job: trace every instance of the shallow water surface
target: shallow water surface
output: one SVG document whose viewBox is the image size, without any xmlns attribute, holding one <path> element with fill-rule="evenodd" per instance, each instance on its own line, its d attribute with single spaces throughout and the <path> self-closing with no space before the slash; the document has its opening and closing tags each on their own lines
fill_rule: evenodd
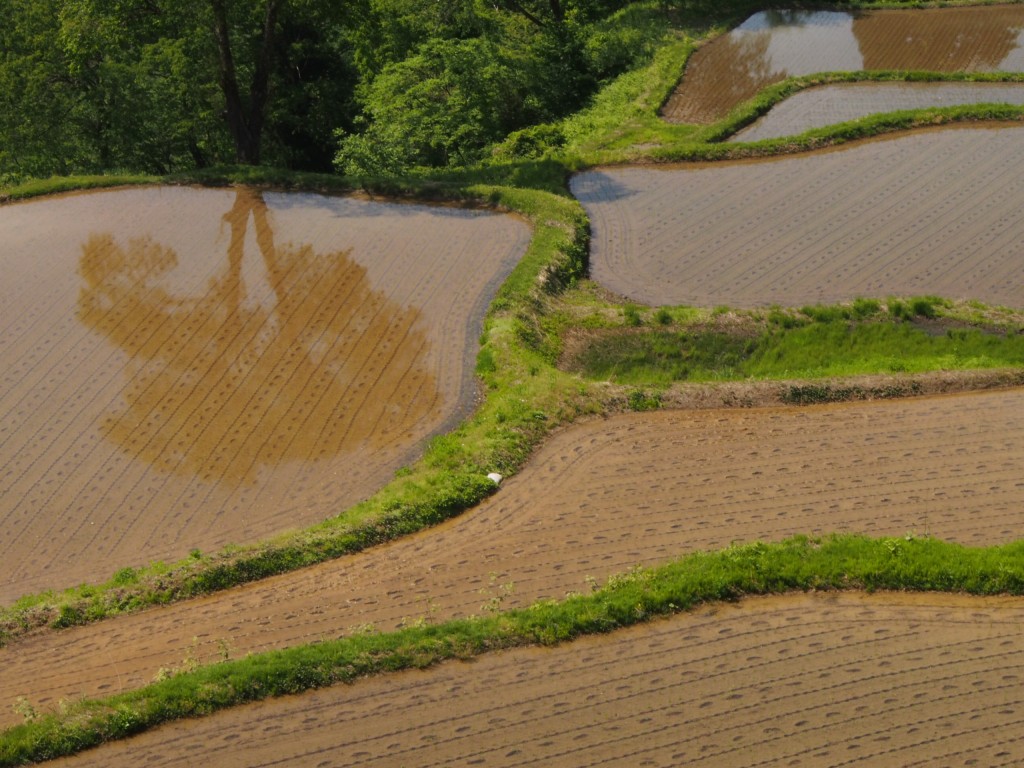
<svg viewBox="0 0 1024 768">
<path fill-rule="evenodd" d="M 615 293 L 645 304 L 749 307 L 830 303 L 864 297 L 939 295 L 1017 307 L 1024 305 L 1024 243 L 1019 236 L 1024 224 L 1024 127 L 1017 125 L 934 129 L 851 144 L 833 150 L 762 160 L 688 165 L 680 168 L 613 168 L 577 174 L 570 185 L 592 220 L 591 274 L 594 280 Z"/>
<path fill-rule="evenodd" d="M 1024 83 L 951 83 L 859 82 L 812 87 L 797 93 L 775 106 L 765 115 L 733 136 L 730 141 L 752 141 L 796 135 L 812 129 L 858 119 L 875 114 L 905 110 L 987 103 L 1024 105 Z"/>
<path fill-rule="evenodd" d="M 527 245 L 528 228 L 513 218 L 472 211 L 254 191 L 148 188 L 73 195 L 0 208 L 0 262 L 5 270 L 0 328 L 0 599 L 31 590 L 109 576 L 116 567 L 167 558 L 317 522 L 368 495 L 420 449 L 423 440 L 464 414 L 472 397 L 471 365 L 481 309 Z"/>
<path fill-rule="evenodd" d="M 945 72 L 1024 71 L 1024 4 L 980 7 L 936 9 L 910 9 L 855 12 L 835 11 L 767 11 L 755 14 L 737 28 L 703 46 L 690 59 L 681 82 L 662 110 L 665 118 L 676 123 L 710 123 L 725 116 L 734 107 L 757 94 L 762 89 L 787 77 L 833 71 L 886 70 L 921 70 Z"/>
</svg>

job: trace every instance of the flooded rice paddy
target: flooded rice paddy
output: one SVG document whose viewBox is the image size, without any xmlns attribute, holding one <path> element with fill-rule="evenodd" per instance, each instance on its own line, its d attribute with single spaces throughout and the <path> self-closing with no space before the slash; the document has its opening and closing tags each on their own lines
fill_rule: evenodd
<svg viewBox="0 0 1024 768">
<path fill-rule="evenodd" d="M 606 169 L 575 175 L 571 187 L 592 220 L 591 272 L 593 279 L 616 293 L 643 304 L 752 307 L 779 304 L 828 303 L 856 298 L 935 294 L 1015 307 L 1024 306 L 1024 244 L 1019 235 L 1024 227 L 1024 127 L 936 129 L 869 141 L 830 151 L 776 159 L 667 168 Z"/>
<path fill-rule="evenodd" d="M 756 14 L 739 26 L 693 53 L 682 79 L 662 111 L 668 121 L 683 123 L 709 123 L 724 117 L 729 111 L 767 86 L 791 76 L 838 71 L 881 70 L 918 70 L 944 72 L 1024 72 L 1024 4 L 963 8 L 885 10 L 856 12 L 836 11 L 767 11 Z"/>
<path fill-rule="evenodd" d="M 4 242 L 0 330 L 0 601 L 36 590 L 109 577 L 114 568 L 171 558 L 318 522 L 369 495 L 421 449 L 424 440 L 464 415 L 473 397 L 472 362 L 482 309 L 526 248 L 530 229 L 514 218 L 473 211 L 237 189 L 146 188 L 73 195 L 0 208 L 0 242 Z"/>
<path fill-rule="evenodd" d="M 809 130 L 854 120 L 876 114 L 907 110 L 986 103 L 1024 105 L 1024 84 L 982 83 L 886 83 L 862 82 L 814 87 L 797 93 L 776 105 L 766 114 L 751 125 L 736 133 L 730 140 L 748 142 L 796 135 Z"/>
</svg>

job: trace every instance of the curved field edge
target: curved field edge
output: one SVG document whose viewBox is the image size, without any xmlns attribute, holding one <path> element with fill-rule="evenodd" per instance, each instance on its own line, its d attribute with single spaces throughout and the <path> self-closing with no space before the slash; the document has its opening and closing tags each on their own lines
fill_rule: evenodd
<svg viewBox="0 0 1024 768">
<path fill-rule="evenodd" d="M 26 596 L 0 611 L 0 645 L 39 626 L 67 627 L 154 605 L 197 596 L 352 553 L 443 521 L 473 506 L 497 489 L 487 473 L 511 474 L 519 468 L 533 448 L 554 425 L 599 407 L 579 381 L 556 370 L 528 347 L 530 314 L 546 292 L 556 291 L 581 276 L 585 268 L 589 224 L 580 206 L 573 199 L 535 190 L 480 186 L 442 187 L 431 183 L 362 184 L 363 191 L 393 200 L 406 199 L 484 206 L 520 215 L 529 221 L 534 231 L 527 252 L 499 290 L 486 317 L 477 367 L 486 387 L 476 413 L 450 433 L 431 439 L 422 459 L 396 473 L 396 479 L 371 498 L 309 529 L 284 534 L 271 540 L 207 554 L 196 551 L 182 562 L 121 569 L 106 583 Z M 224 169 L 209 174 L 165 181 L 256 184 L 329 193 L 352 192 L 352 184 L 335 177 Z M 75 179 L 57 179 L 7 190 L 8 197 L 21 199 L 75 188 Z M 109 186 L 158 181 L 150 177 L 111 177 Z M 85 188 L 104 186 L 104 177 L 83 180 Z"/>
<path fill-rule="evenodd" d="M 815 590 L 891 590 L 965 593 L 975 595 L 1024 595 L 1024 542 L 988 548 L 974 548 L 913 536 L 877 539 L 852 535 L 836 535 L 819 539 L 798 536 L 775 544 L 754 543 L 711 553 L 697 553 L 655 569 L 637 569 L 609 579 L 605 586 L 587 595 L 571 594 L 561 601 L 545 601 L 524 609 L 380 634 L 367 634 L 247 657 L 181 673 L 138 690 L 104 699 L 75 702 L 41 716 L 29 710 L 29 721 L 0 734 L 0 766 L 15 766 L 72 754 L 107 741 L 123 738 L 169 721 L 207 715 L 218 710 L 274 696 L 297 693 L 381 673 L 430 666 L 448 659 L 467 658 L 491 651 L 527 645 L 554 645 L 585 635 L 602 633 L 686 610 L 703 603 L 738 599 L 744 596 Z"/>
</svg>

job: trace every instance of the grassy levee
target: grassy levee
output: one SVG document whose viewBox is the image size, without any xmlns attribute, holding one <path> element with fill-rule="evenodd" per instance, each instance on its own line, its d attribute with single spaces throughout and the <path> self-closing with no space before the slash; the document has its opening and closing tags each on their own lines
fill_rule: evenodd
<svg viewBox="0 0 1024 768">
<path fill-rule="evenodd" d="M 0 611 L 0 645 L 43 624 L 58 628 L 94 621 L 128 611 L 200 595 L 335 558 L 434 525 L 478 503 L 497 488 L 486 476 L 489 472 L 514 473 L 552 426 L 599 406 L 587 395 L 586 385 L 550 366 L 550 357 L 535 350 L 541 337 L 534 326 L 545 297 L 574 282 L 586 269 L 588 226 L 581 207 L 573 198 L 530 189 L 390 180 L 360 184 L 367 193 L 410 199 L 469 203 L 514 212 L 530 221 L 534 233 L 526 254 L 500 289 L 486 319 L 477 366 L 486 396 L 472 417 L 451 432 L 431 439 L 421 460 L 397 473 L 396 479 L 370 499 L 312 528 L 282 535 L 270 541 L 228 548 L 216 554 L 196 553 L 180 562 L 121 569 L 106 583 L 26 596 Z M 270 184 L 282 188 L 334 192 L 352 191 L 352 182 L 331 176 L 299 175 L 264 169 L 221 169 L 173 178 L 173 182 Z M 75 178 L 16 188 L 12 194 L 24 197 L 75 188 Z M 132 183 L 132 177 L 117 177 L 117 184 Z M 139 183 L 152 183 L 150 177 L 137 177 Z M 84 184 L 97 186 L 91 177 Z"/>
<path fill-rule="evenodd" d="M 795 537 L 779 543 L 734 546 L 718 552 L 694 554 L 656 569 L 637 569 L 609 579 L 605 586 L 587 595 L 569 595 L 561 601 L 545 601 L 525 609 L 378 634 L 368 634 L 262 654 L 184 672 L 129 693 L 66 705 L 61 711 L 30 716 L 28 722 L 0 733 L 0 766 L 15 766 L 72 754 L 111 740 L 124 738 L 173 720 L 208 715 L 218 710 L 276 696 L 297 693 L 381 673 L 431 666 L 440 662 L 515 646 L 564 643 L 580 636 L 606 632 L 686 610 L 703 603 L 794 591 L 851 589 L 960 592 L 976 595 L 1024 595 L 1024 542 L 992 548 L 974 548 L 914 537 L 875 539 L 843 534 L 819 539 Z"/>
<path fill-rule="evenodd" d="M 582 330 L 578 318 L 562 313 L 562 322 L 583 337 L 564 365 L 588 378 L 638 386 L 669 386 L 676 382 L 801 379 L 942 371 L 975 371 L 1000 368 L 1024 370 L 1024 312 L 983 307 L 977 303 L 957 305 L 931 296 L 906 299 L 891 298 L 884 307 L 878 300 L 860 299 L 850 303 L 785 310 L 780 308 L 719 313 L 703 311 L 677 321 L 678 309 L 661 308 L 644 312 L 627 304 L 620 319 L 607 311 Z"/>
<path fill-rule="evenodd" d="M 158 177 L 136 174 L 111 174 L 103 175 L 60 177 L 29 180 L 10 187 L 0 187 L 0 203 L 31 199 L 36 197 L 64 192 L 106 188 L 127 185 L 140 185 L 157 183 L 162 180 Z"/>
</svg>

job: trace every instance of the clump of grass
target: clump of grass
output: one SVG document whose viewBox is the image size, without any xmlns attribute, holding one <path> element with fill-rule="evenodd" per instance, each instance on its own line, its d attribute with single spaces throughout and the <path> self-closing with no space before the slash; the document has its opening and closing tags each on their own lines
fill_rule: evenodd
<svg viewBox="0 0 1024 768">
<path fill-rule="evenodd" d="M 658 392 L 648 393 L 643 390 L 638 389 L 630 391 L 627 397 L 627 401 L 629 409 L 636 412 L 656 410 L 661 407 L 661 396 Z"/>
<path fill-rule="evenodd" d="M 631 327 L 637 327 L 643 324 L 643 319 L 637 306 L 632 304 L 627 304 L 623 306 L 622 312 L 625 325 Z"/>
</svg>

